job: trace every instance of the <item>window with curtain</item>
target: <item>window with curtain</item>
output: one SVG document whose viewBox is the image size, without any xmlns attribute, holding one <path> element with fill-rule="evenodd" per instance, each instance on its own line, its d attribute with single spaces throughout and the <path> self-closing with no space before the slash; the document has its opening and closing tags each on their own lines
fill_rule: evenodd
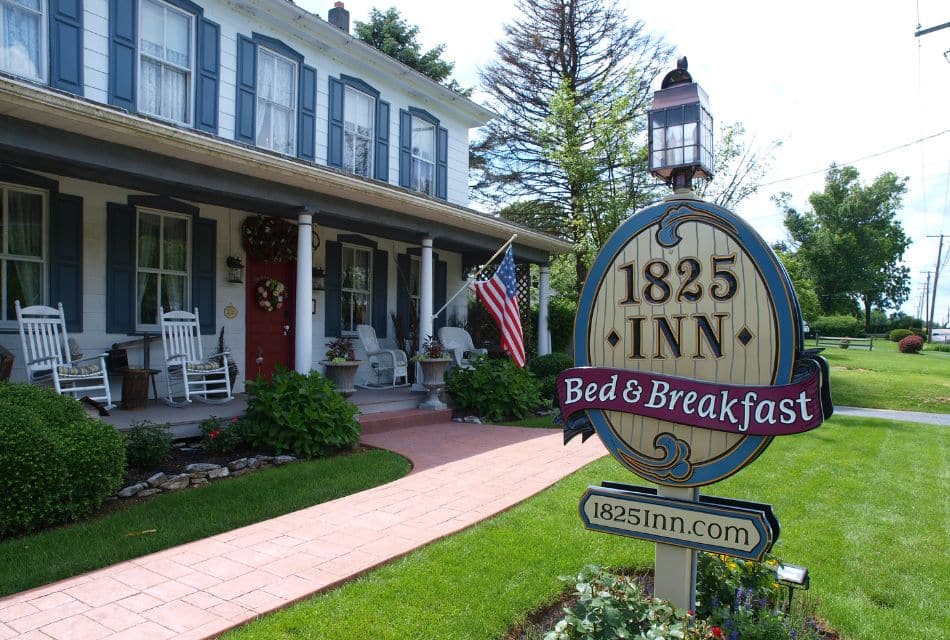
<svg viewBox="0 0 950 640">
<path fill-rule="evenodd" d="M 139 108 L 141 112 L 185 124 L 191 122 L 194 16 L 157 0 L 141 0 L 139 18 L 140 45 L 139 50 Z"/>
<path fill-rule="evenodd" d="M 258 47 L 257 68 L 257 102 L 256 145 L 288 155 L 294 155 L 296 150 L 297 64 L 289 59 L 263 47 Z"/>
<path fill-rule="evenodd" d="M 169 310 L 190 310 L 190 284 L 191 262 L 189 249 L 191 245 L 191 218 L 185 215 L 140 209 L 137 213 L 136 252 L 137 275 L 136 282 L 136 329 L 156 329 L 159 323 L 159 308 Z"/>
<path fill-rule="evenodd" d="M 8 322 L 16 320 L 14 301 L 19 300 L 22 306 L 26 306 L 44 303 L 45 262 L 46 258 L 45 225 L 47 206 L 47 192 L 13 185 L 0 184 L 0 270 L 0 294 L 2 298 L 2 320 Z"/>
<path fill-rule="evenodd" d="M 341 249 L 341 255 L 342 323 L 341 328 L 343 332 L 355 332 L 358 324 L 371 324 L 371 250 L 365 248 L 343 245 Z"/>
<path fill-rule="evenodd" d="M 435 184 L 435 165 L 436 125 L 413 115 L 412 120 L 412 133 L 411 144 L 412 156 L 411 179 L 411 189 L 431 195 L 434 194 Z"/>
<path fill-rule="evenodd" d="M 343 166 L 346 170 L 365 177 L 371 177 L 372 173 L 375 111 L 375 98 L 348 86 L 345 90 L 344 105 L 344 135 Z"/>
<path fill-rule="evenodd" d="M 47 24 L 47 0 L 0 0 L 0 70 L 32 80 L 45 81 L 47 62 L 46 54 Z"/>
</svg>

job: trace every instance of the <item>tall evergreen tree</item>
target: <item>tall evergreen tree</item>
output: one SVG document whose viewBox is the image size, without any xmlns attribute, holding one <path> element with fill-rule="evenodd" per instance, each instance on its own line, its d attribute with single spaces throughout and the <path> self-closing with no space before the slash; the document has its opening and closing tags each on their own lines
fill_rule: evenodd
<svg viewBox="0 0 950 640">
<path fill-rule="evenodd" d="M 611 105 L 623 95 L 624 113 L 611 115 L 623 121 L 644 121 L 656 77 L 667 68 L 673 50 L 662 39 L 649 33 L 642 20 L 630 20 L 617 0 L 517 0 L 520 17 L 505 27 L 505 38 L 496 45 L 497 60 L 488 64 L 481 73 L 482 85 L 491 96 L 490 105 L 498 114 L 472 149 L 479 159 L 479 179 L 475 182 L 476 196 L 495 205 L 523 199 L 543 206 L 538 210 L 543 214 L 553 205 L 566 224 L 559 225 L 565 235 L 581 247 L 576 255 L 579 286 L 586 275 L 584 248 L 589 230 L 579 222 L 593 219 L 584 212 L 584 194 L 591 184 L 591 170 L 595 178 L 609 175 L 617 169 L 617 164 L 597 158 L 590 167 L 565 166 L 565 151 L 573 151 L 571 159 L 594 145 L 593 134 L 600 129 L 585 122 L 585 111 L 589 105 Z M 575 108 L 565 108 L 564 99 L 572 101 Z M 550 126 L 552 122 L 565 125 L 561 130 Z"/>
</svg>

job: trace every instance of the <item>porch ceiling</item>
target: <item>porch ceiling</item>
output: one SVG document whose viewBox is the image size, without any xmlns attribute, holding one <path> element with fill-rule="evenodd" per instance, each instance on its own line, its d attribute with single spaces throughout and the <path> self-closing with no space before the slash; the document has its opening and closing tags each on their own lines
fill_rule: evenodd
<svg viewBox="0 0 950 640">
<path fill-rule="evenodd" d="M 469 209 L 411 193 L 405 189 L 362 178 L 124 112 L 115 108 L 0 76 L 0 145 L 5 160 L 25 167 L 161 195 L 280 216 L 293 216 L 302 208 L 313 210 L 317 224 L 416 243 L 424 234 L 433 236 L 436 247 L 467 254 L 475 261 L 517 232 L 516 252 L 520 259 L 545 264 L 551 255 L 570 251 L 570 243 Z"/>
</svg>

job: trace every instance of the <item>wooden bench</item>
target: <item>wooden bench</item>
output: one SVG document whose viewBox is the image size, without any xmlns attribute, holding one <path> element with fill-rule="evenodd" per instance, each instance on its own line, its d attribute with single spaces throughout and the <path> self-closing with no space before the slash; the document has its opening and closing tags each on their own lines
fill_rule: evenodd
<svg viewBox="0 0 950 640">
<path fill-rule="evenodd" d="M 861 348 L 867 348 L 870 352 L 873 348 L 874 337 L 861 338 L 847 337 L 840 337 L 824 336 L 816 334 L 815 341 L 815 347 L 822 347 Z"/>
</svg>

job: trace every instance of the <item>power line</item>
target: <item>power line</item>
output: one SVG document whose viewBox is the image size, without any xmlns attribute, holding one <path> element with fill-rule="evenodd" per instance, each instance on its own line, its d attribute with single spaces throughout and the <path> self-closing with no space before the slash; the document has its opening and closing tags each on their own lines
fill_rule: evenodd
<svg viewBox="0 0 950 640">
<path fill-rule="evenodd" d="M 841 164 L 842 165 L 850 165 L 897 151 L 949 133 L 950 129 L 943 131 L 919 138 L 919 139 L 890 148 L 886 150 L 864 156 Z M 758 187 L 765 187 L 817 174 L 824 173 L 829 169 L 826 168 L 807 172 L 794 176 L 780 179 L 765 183 L 761 183 Z"/>
</svg>

